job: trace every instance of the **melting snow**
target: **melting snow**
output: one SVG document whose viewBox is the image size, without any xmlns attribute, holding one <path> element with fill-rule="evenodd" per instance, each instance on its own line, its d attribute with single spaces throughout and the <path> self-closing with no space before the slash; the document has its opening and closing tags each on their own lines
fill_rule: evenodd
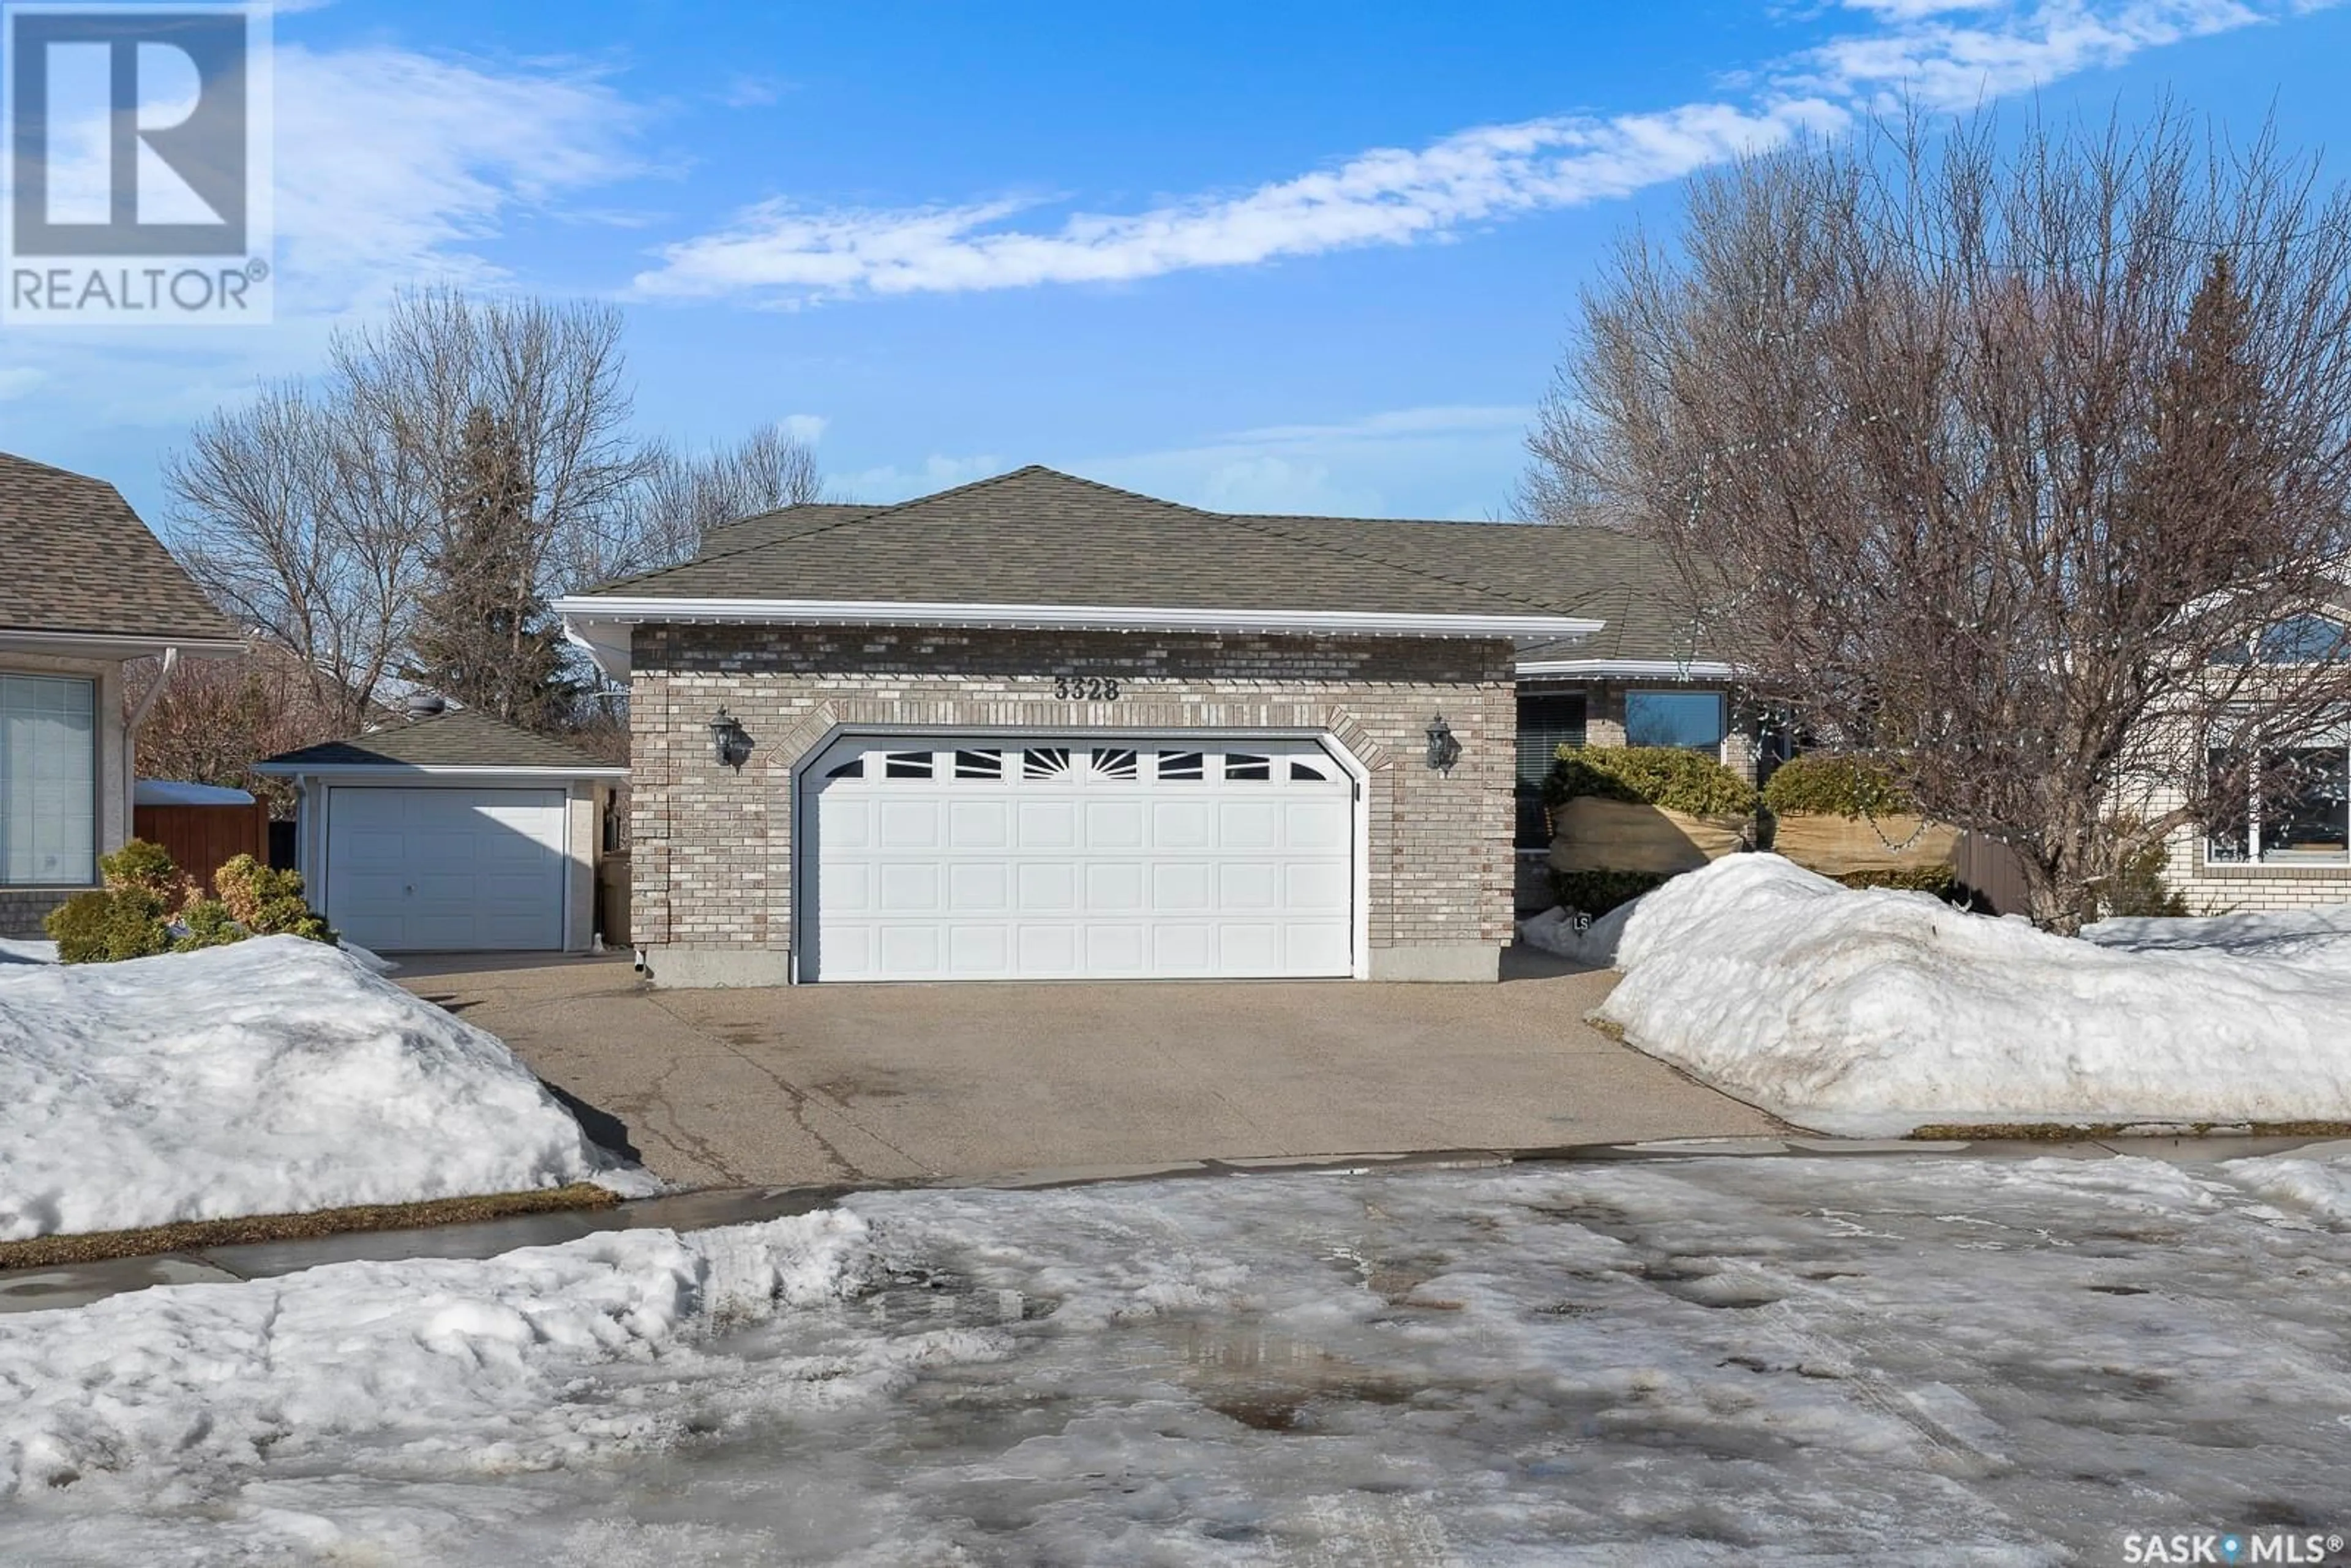
<svg viewBox="0 0 2351 1568">
<path fill-rule="evenodd" d="M 1599 1011 L 1634 1044 L 1795 1123 L 1844 1134 L 1896 1134 L 1927 1123 L 2351 1120 L 2351 933 L 2325 924 L 2343 915 L 2111 923 L 2087 942 L 1955 910 L 1925 894 L 1848 890 L 1771 854 L 1743 854 L 1676 879 L 1641 900 L 1616 949 L 1624 977 Z"/>
<path fill-rule="evenodd" d="M 865 1194 L 832 1214 L 696 1236 L 627 1233 L 475 1263 L 340 1266 L 264 1284 L 156 1289 L 81 1311 L 0 1319 L 0 1560 L 37 1563 L 331 1561 L 443 1563 L 1641 1562 L 2117 1561 L 2123 1531 L 2290 1523 L 2338 1528 L 2351 1448 L 2351 1351 L 2339 1317 L 2351 1264 L 2339 1199 L 2351 1165 L 2308 1155 L 2227 1166 L 1909 1157 L 1694 1159 L 1460 1173 L 1264 1176 L 1043 1191 Z"/>
<path fill-rule="evenodd" d="M 569 1114 L 497 1040 L 379 977 L 360 959 L 313 942 L 277 936 L 184 955 L 80 967 L 0 965 L 0 1239 L 542 1187 L 598 1178 L 642 1191 L 648 1178 L 613 1170 Z"/>
</svg>

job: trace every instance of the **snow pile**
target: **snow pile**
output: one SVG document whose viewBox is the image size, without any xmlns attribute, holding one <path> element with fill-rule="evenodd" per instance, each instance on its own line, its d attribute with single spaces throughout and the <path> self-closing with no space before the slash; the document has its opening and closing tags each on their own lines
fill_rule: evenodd
<svg viewBox="0 0 2351 1568">
<path fill-rule="evenodd" d="M 1599 1012 L 1634 1044 L 1791 1121 L 1833 1132 L 1883 1135 L 1937 1122 L 2275 1122 L 2351 1119 L 2351 970 L 2226 948 L 2130 948 L 2053 936 L 2021 922 L 1970 916 L 1922 894 L 1848 890 L 1773 855 L 1746 853 L 1677 878 L 1644 898 L 1618 950 L 1624 977 Z"/>
<path fill-rule="evenodd" d="M 337 949 L 291 937 L 266 937 L 200 952 L 89 967 L 0 965 L 0 1239 L 553 1186 L 590 1178 L 642 1189 L 642 1176 L 611 1171 L 572 1118 L 497 1040 L 387 982 Z"/>
<path fill-rule="evenodd" d="M 2293 1155 L 2243 1159 L 2229 1163 L 2230 1175 L 2259 1195 L 2294 1208 L 2306 1210 L 2334 1224 L 2351 1226 L 2351 1145 L 2336 1143 L 2303 1148 Z"/>
<path fill-rule="evenodd" d="M 57 956 L 56 943 L 45 940 L 0 937 L 0 966 L 16 965 L 55 964 Z"/>
<path fill-rule="evenodd" d="M 141 779 L 134 783 L 134 804 L 148 806 L 198 806 L 202 807 L 252 806 L 256 798 L 245 789 L 180 781 Z"/>
<path fill-rule="evenodd" d="M 2083 927 L 2082 936 L 2101 946 L 2135 952 L 2199 951 L 2223 952 L 2244 957 L 2268 958 L 2351 972 L 2351 904 L 2320 908 L 2252 912 L 2204 918 L 2115 918 Z"/>
<path fill-rule="evenodd" d="M 118 1296 L 76 1310 L 0 1317 L 0 1500 L 34 1498 L 101 1475 L 161 1466 L 201 1473 L 292 1462 L 337 1441 L 407 1442 L 413 1457 L 439 1450 L 482 1472 L 546 1468 L 591 1443 L 655 1442 L 679 1434 L 690 1411 L 603 1411 L 590 1433 L 538 1429 L 537 1416 L 561 1409 L 575 1378 L 598 1364 L 684 1354 L 679 1340 L 715 1326 L 734 1326 L 840 1295 L 856 1277 L 865 1224 L 838 1211 L 681 1236 L 669 1230 L 615 1231 L 487 1260 L 340 1264 L 246 1285 L 169 1287 Z"/>
</svg>

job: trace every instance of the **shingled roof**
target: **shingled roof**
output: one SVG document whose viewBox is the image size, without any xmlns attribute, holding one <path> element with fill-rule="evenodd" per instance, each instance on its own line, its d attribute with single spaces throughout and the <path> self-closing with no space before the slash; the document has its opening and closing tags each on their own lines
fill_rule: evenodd
<svg viewBox="0 0 2351 1568">
<path fill-rule="evenodd" d="M 582 598 L 602 597 L 1115 606 L 1259 611 L 1327 611 L 1475 615 L 1562 613 L 1538 589 L 1473 581 L 1437 559 L 1388 560 L 1234 515 L 1206 512 L 1034 466 L 893 506 L 869 509 L 831 508 L 820 518 L 794 508 L 715 532 L 705 554 L 690 563 L 614 583 Z"/>
<path fill-rule="evenodd" d="M 1552 614 L 1605 620 L 1606 628 L 1580 646 L 1583 658 L 1690 659 L 1698 650 L 1684 617 L 1677 617 L 1674 568 L 1654 547 L 1627 534 L 1602 528 L 1220 513 L 1193 508 L 1035 466 L 892 506 L 796 505 L 713 530 L 695 561 L 612 583 L 569 602 L 591 615 L 596 599 L 1121 606 L 1256 611 L 1326 611 L 1471 615 Z"/>
<path fill-rule="evenodd" d="M 235 642 L 238 629 L 214 608 L 111 484 L 0 452 L 0 557 L 10 564 L 0 575 L 0 630 L 200 642 Z"/>
<path fill-rule="evenodd" d="M 625 772 L 617 765 L 607 763 L 567 744 L 474 711 L 455 709 L 347 739 L 323 743 L 275 756 L 255 766 L 264 775 L 288 775 L 330 768 L 443 769 L 526 768 L 578 775 Z"/>
</svg>

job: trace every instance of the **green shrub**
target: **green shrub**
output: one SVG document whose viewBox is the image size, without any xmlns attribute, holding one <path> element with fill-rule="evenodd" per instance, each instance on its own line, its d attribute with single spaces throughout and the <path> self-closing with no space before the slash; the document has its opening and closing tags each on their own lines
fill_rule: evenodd
<svg viewBox="0 0 2351 1568">
<path fill-rule="evenodd" d="M 2090 920 L 2116 917 L 2189 917 L 2192 912 L 2183 894 L 2167 885 L 2161 874 L 2166 862 L 2165 845 L 2157 841 L 2130 858 L 2114 876 L 2095 891 Z"/>
<path fill-rule="evenodd" d="M 167 951 L 172 944 L 163 899 L 146 888 L 124 886 L 78 894 L 47 916 L 44 926 L 57 947 L 59 961 L 66 964 L 114 962 L 154 956 Z"/>
<path fill-rule="evenodd" d="M 1959 879 L 1956 868 L 1949 863 L 1886 868 L 1851 873 L 1833 878 L 1842 885 L 1855 889 L 1876 888 L 1927 892 L 1946 902 L 1958 904 L 1968 903 L 1970 896 Z"/>
<path fill-rule="evenodd" d="M 1778 766 L 1761 793 L 1762 805 L 1775 816 L 1835 816 L 1849 820 L 1915 813 L 1915 802 L 1896 784 L 1886 770 L 1848 754 L 1823 751 L 1802 754 Z"/>
<path fill-rule="evenodd" d="M 134 890 L 152 895 L 169 911 L 194 897 L 194 883 L 180 872 L 166 848 L 143 840 L 131 839 L 119 850 L 99 859 L 102 884 L 109 890 Z"/>
<path fill-rule="evenodd" d="M 338 941 L 338 935 L 306 903 L 303 879 L 298 873 L 266 867 L 246 853 L 232 858 L 215 873 L 213 880 L 228 915 L 251 936 L 288 935 L 331 945 Z"/>
<path fill-rule="evenodd" d="M 172 944 L 172 951 L 186 952 L 224 946 L 245 940 L 249 934 L 235 922 L 225 904 L 215 899 L 199 899 L 186 906 L 181 913 L 178 923 L 183 930 Z"/>
<path fill-rule="evenodd" d="M 1551 873 L 1559 904 L 1596 918 L 1667 882 L 1673 873 L 1619 871 L 1562 872 L 1555 870 Z"/>
<path fill-rule="evenodd" d="M 1693 816 L 1750 814 L 1756 807 L 1756 790 L 1737 774 L 1704 752 L 1680 747 L 1562 747 L 1545 784 L 1545 802 L 1554 806 L 1573 798 L 1591 797 L 1647 804 Z"/>
</svg>

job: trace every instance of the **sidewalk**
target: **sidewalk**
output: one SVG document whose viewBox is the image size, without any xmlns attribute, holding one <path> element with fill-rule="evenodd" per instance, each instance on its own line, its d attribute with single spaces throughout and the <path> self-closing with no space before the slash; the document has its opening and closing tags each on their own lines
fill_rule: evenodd
<svg viewBox="0 0 2351 1568">
<path fill-rule="evenodd" d="M 841 1186 L 711 1188 L 628 1202 L 609 1209 L 576 1210 L 426 1229 L 369 1232 L 0 1273 L 0 1315 L 69 1308 L 152 1286 L 241 1282 L 348 1261 L 486 1258 L 522 1248 L 556 1245 L 598 1231 L 647 1228 L 698 1229 L 770 1219 L 822 1208 L 855 1188 Z M 882 1185 L 1019 1188 L 1106 1182 L 1381 1169 L 1494 1167 L 1562 1162 L 1707 1157 L 1777 1158 L 1881 1156 L 2100 1159 L 2124 1155 L 2198 1164 L 2303 1150 L 2340 1155 L 2351 1151 L 2351 1143 L 2281 1137 L 2150 1137 L 2058 1142 L 1934 1143 L 1756 1136 L 1515 1150 L 1464 1150 L 1293 1159 L 1191 1162 L 1162 1166 L 1048 1171 L 987 1180 Z"/>
</svg>

